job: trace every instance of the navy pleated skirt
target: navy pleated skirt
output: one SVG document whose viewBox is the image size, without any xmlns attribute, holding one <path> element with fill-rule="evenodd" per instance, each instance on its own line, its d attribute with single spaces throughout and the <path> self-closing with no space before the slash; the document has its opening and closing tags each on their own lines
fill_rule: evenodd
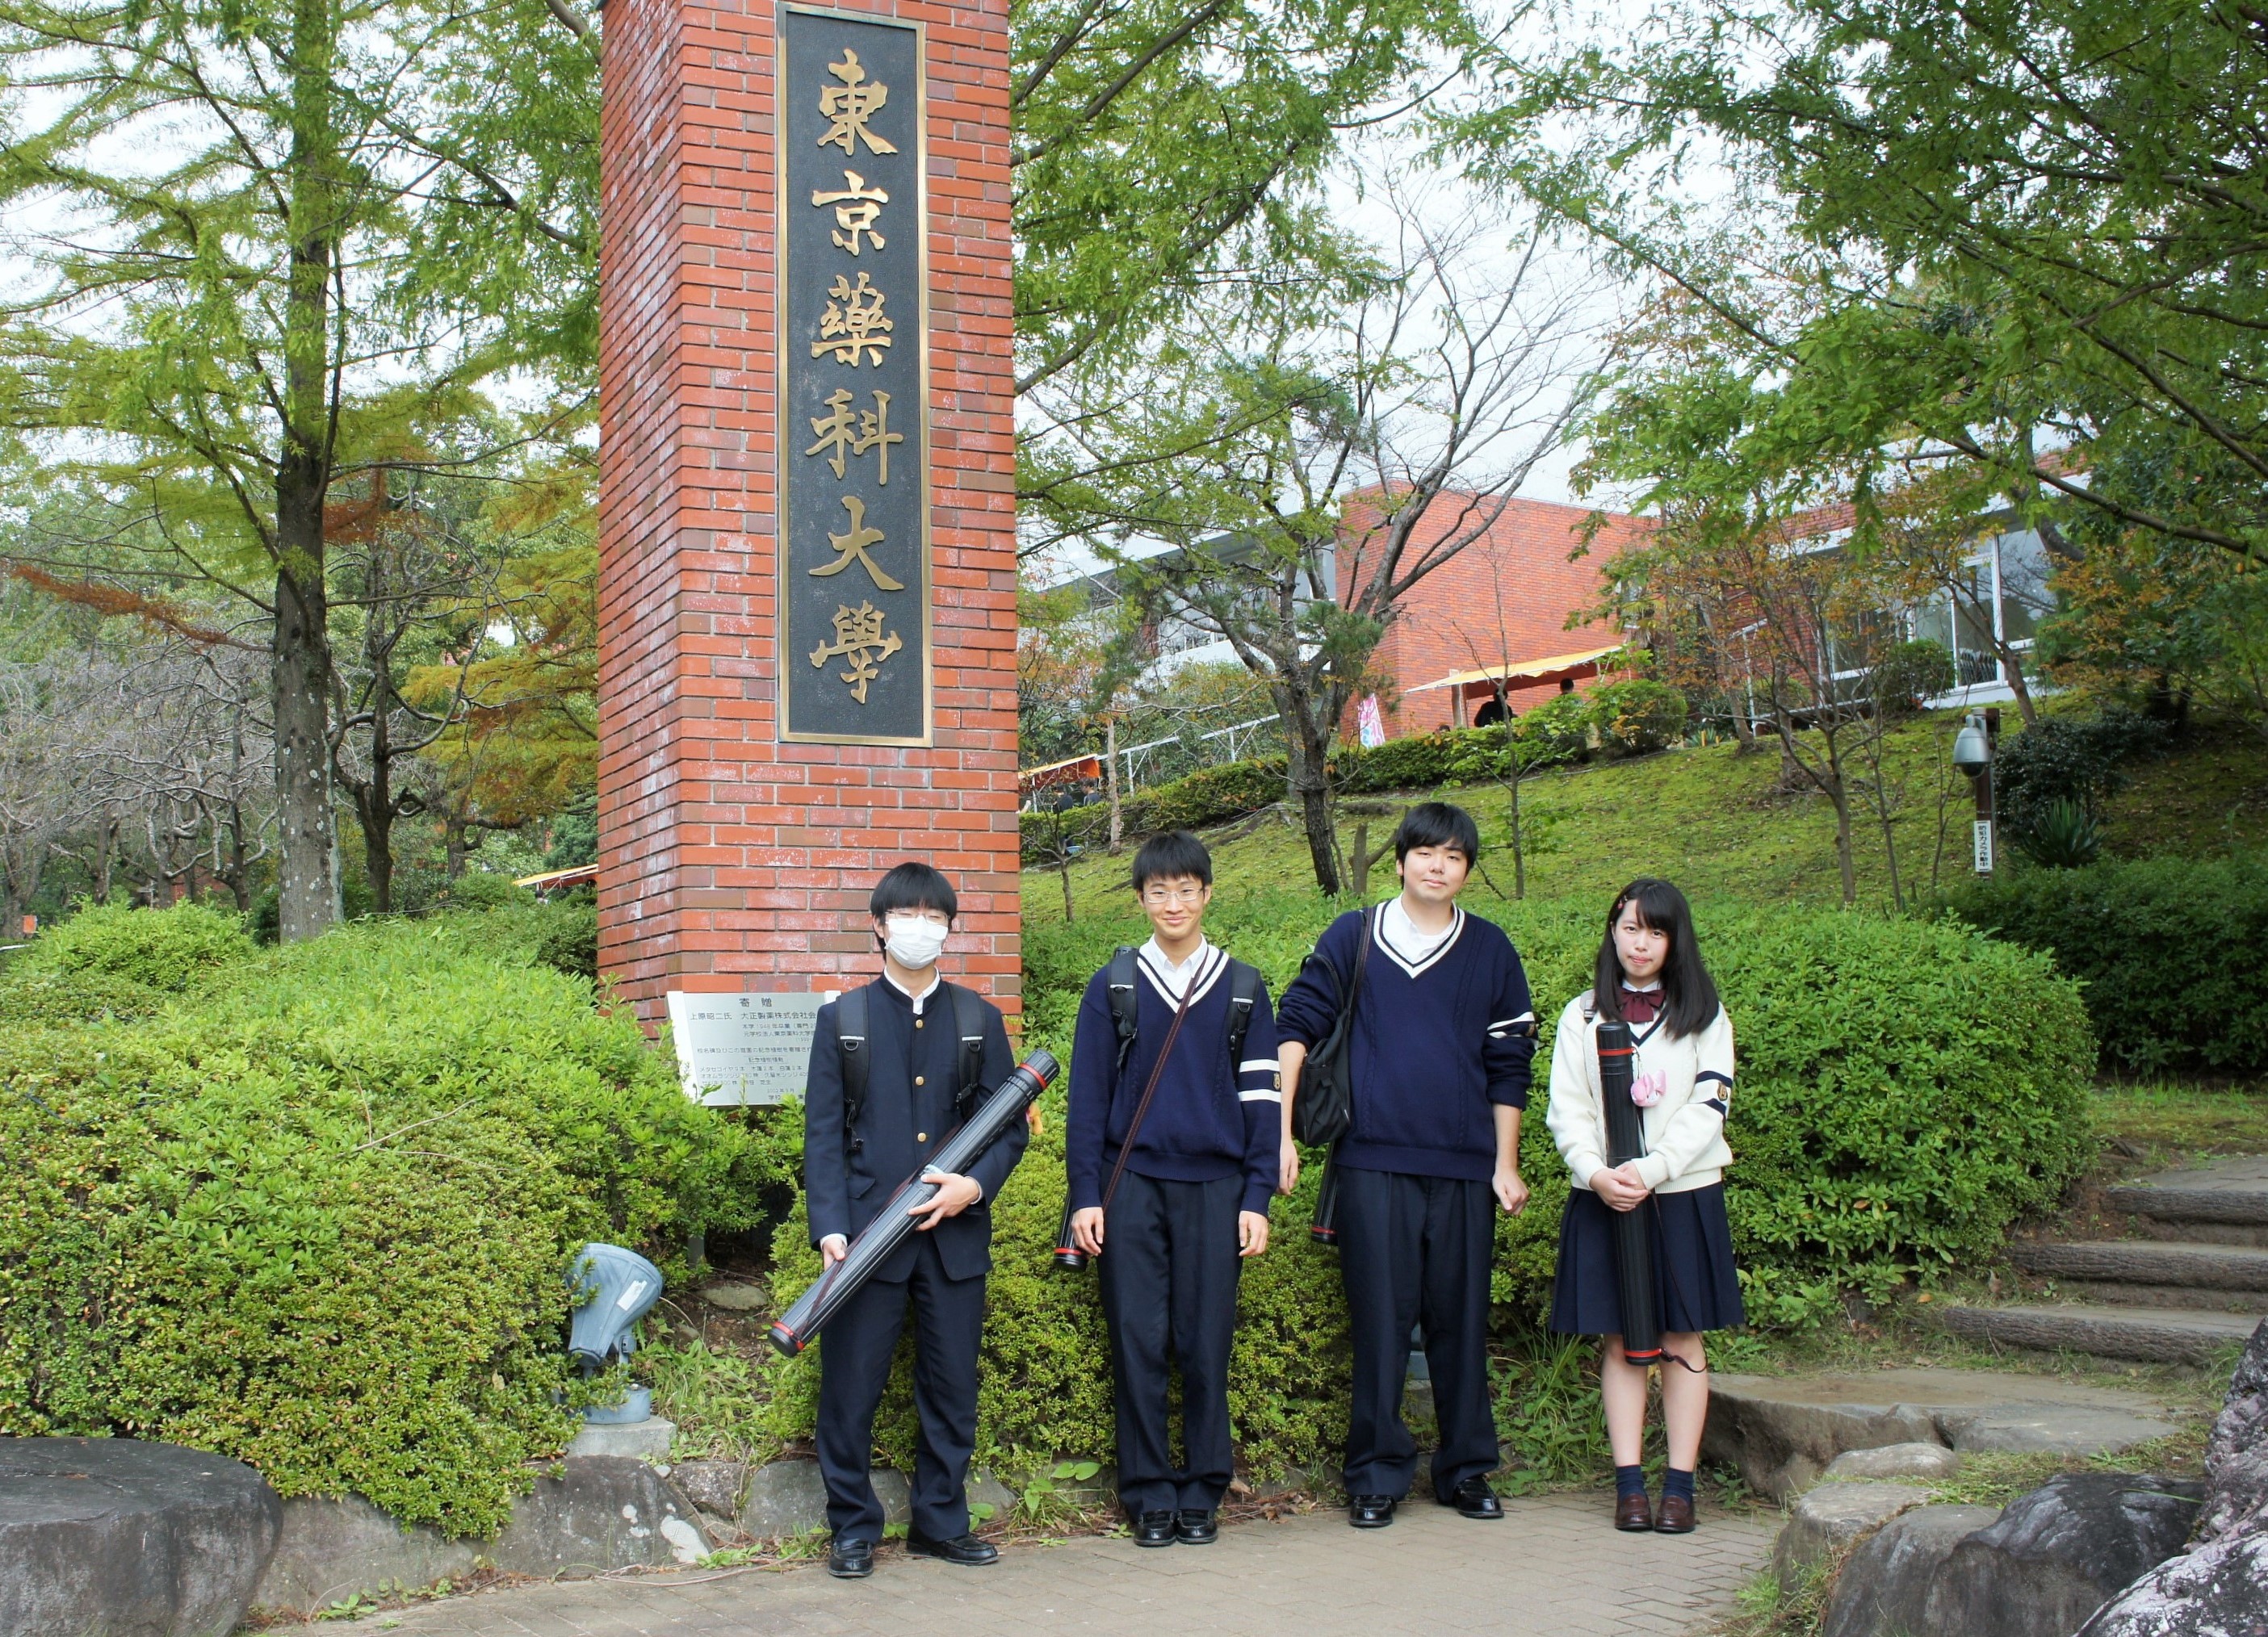
<svg viewBox="0 0 2268 1637">
<path fill-rule="evenodd" d="M 1702 1332 L 1741 1325 L 1744 1319 L 1722 1185 L 1715 1184 L 1694 1190 L 1650 1195 L 1637 1209 L 1652 1230 L 1659 1312 L 1665 1332 Z M 1587 1188 L 1572 1188 L 1563 1215 L 1550 1329 L 1565 1334 L 1620 1334 L 1623 1328 L 1610 1230 L 1614 1212 Z"/>
</svg>

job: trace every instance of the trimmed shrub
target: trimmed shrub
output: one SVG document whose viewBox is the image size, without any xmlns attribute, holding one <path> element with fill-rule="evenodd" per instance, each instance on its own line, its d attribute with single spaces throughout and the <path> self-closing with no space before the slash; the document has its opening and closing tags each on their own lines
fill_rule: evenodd
<svg viewBox="0 0 2268 1637">
<path fill-rule="evenodd" d="M 1740 1085 L 1733 1099 L 1728 1200 L 1755 1319 L 1787 1326 L 1816 1319 L 1846 1286 L 1880 1287 L 1997 1252 L 2012 1222 L 2051 1204 L 2092 1153 L 2087 1112 L 2093 1047 L 2075 988 L 2038 956 L 1949 924 L 1818 912 L 1761 914 L 1704 907 L 1701 936 L 1741 1036 Z M 1059 1457 L 1102 1457 L 1112 1446 L 1108 1359 L 1091 1277 L 1049 1276 L 1048 1254 L 1062 1204 L 1062 1093 L 1051 1093 L 1048 1122 L 996 1205 L 995 1263 L 979 1429 L 979 1460 L 1011 1474 L 1035 1473 Z M 1299 1194 L 1276 1207 L 1274 1246 L 1244 1270 L 1231 1402 L 1244 1459 L 1262 1472 L 1335 1459 L 1349 1378 L 1345 1320 L 1335 1259 L 1306 1237 L 1322 1156 L 1311 1153 Z M 1506 1333 L 1532 1334 L 1544 1317 L 1568 1180 L 1544 1125 L 1551 1042 L 1548 1025 L 1521 1147 L 1533 1202 L 1520 1219 L 1499 1219 L 1494 1292 Z M 1093 918 L 1026 929 L 1027 1039 L 1066 1058 L 1079 993 L 1114 946 L 1147 936 L 1139 920 Z M 1587 983 L 1605 905 L 1474 903 L 1514 936 L 1547 1026 Z M 1335 908 L 1307 894 L 1222 894 L 1207 921 L 1218 943 L 1262 968 L 1275 993 L 1288 982 Z M 815 1359 L 778 1363 L 768 1430 L 782 1441 L 809 1436 L 815 1406 Z M 776 1237 L 777 1298 L 792 1300 L 818 1273 L 799 1214 Z M 902 1359 L 876 1437 L 895 1460 L 908 1457 L 913 1436 L 910 1377 Z"/>
<path fill-rule="evenodd" d="M 1993 771 L 1996 803 L 2003 820 L 2012 831 L 2022 832 L 2039 823 L 2057 801 L 2074 802 L 2090 816 L 2099 817 L 2103 803 L 2124 785 L 2128 764 L 2162 754 L 2169 746 L 2169 730 L 2165 725 L 2131 711 L 2110 710 L 2098 715 L 2051 716 L 2002 741 L 1997 749 Z"/>
<path fill-rule="evenodd" d="M 11 1031 L 0 1052 L 0 1435 L 129 1434 L 212 1450 L 252 1463 L 284 1494 L 358 1493 L 401 1520 L 482 1535 L 502 1523 L 537 1458 L 562 1449 L 578 1393 L 563 1352 L 571 1257 L 592 1238 L 638 1245 L 681 1276 L 686 1230 L 746 1223 L 757 1186 L 746 1133 L 687 1100 L 632 1018 L 594 1010 L 588 984 L 490 949 L 490 917 L 462 915 L 341 931 L 253 958 L 144 1024 Z M 159 934 L 167 915 L 132 917 Z"/>
<path fill-rule="evenodd" d="M 1957 672 L 1950 651 L 1942 644 L 1926 638 L 1900 642 L 1887 649 L 1874 668 L 1876 694 L 1883 709 L 1893 716 L 1907 716 L 1919 712 L 1923 701 L 1947 693 L 1955 686 Z"/>
<path fill-rule="evenodd" d="M 1522 715 L 1515 723 L 1515 734 L 1521 740 L 1539 745 L 1550 758 L 1570 762 L 1587 760 L 1591 753 L 1591 732 L 1595 724 L 1592 701 L 1584 696 L 1572 692 L 1560 694 Z"/>
<path fill-rule="evenodd" d="M 2268 870 L 2253 859 L 2205 860 L 2168 858 L 2097 863 L 2080 869 L 2020 870 L 1963 885 L 1948 898 L 1949 906 L 1963 920 L 2008 941 L 2052 953 L 2057 968 L 2083 984 L 2086 1003 L 2105 1055 L 2124 1070 L 2138 1074 L 2202 1069 L 2253 1075 L 2268 1069 L 2268 973 L 2252 953 L 2268 947 Z"/>
<path fill-rule="evenodd" d="M 1680 691 L 1655 680 L 1634 679 L 1603 686 L 1590 696 L 1591 712 L 1603 746 L 1612 754 L 1624 756 L 1651 753 L 1682 741 L 1688 717 L 1687 700 Z"/>
<path fill-rule="evenodd" d="M 65 977 L 92 974 L 123 980 L 152 990 L 179 993 L 189 989 L 216 970 L 250 958 L 254 949 L 241 916 L 193 901 L 185 901 L 166 909 L 144 909 L 121 905 L 87 906 L 40 936 L 10 969 L 13 975 L 45 973 Z"/>
</svg>

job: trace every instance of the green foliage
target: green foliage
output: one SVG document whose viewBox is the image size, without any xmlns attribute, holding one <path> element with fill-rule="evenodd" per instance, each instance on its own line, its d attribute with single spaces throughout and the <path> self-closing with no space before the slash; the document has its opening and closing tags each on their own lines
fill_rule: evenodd
<svg viewBox="0 0 2268 1637">
<path fill-rule="evenodd" d="M 1888 648 L 1873 669 L 1874 693 L 1881 708 L 1894 716 L 1909 716 L 1920 708 L 1920 701 L 1942 694 L 1955 686 L 1956 673 L 1951 653 L 1942 643 L 1926 638 L 1899 642 Z"/>
<path fill-rule="evenodd" d="M 2092 818 L 2126 783 L 2130 765 L 2165 752 L 2169 737 L 2165 725 L 2130 711 L 2110 710 L 2098 713 L 2050 716 L 2001 742 L 1996 750 L 1993 771 L 1995 804 L 2003 821 L 2013 832 L 2024 833 L 2043 819 L 2057 803 L 2073 804 Z"/>
<path fill-rule="evenodd" d="M 2052 953 L 2057 969 L 2084 984 L 2087 1005 L 2106 1056 L 2132 1073 L 2201 1068 L 2246 1074 L 2268 1069 L 2268 972 L 2250 952 L 2268 947 L 2268 870 L 2254 859 L 2201 860 L 2166 857 L 2099 863 L 2080 869 L 2022 871 L 1974 881 L 1951 895 L 1951 906 L 1963 919 L 2012 942 Z"/>
<path fill-rule="evenodd" d="M 478 1535 L 497 1528 L 530 1479 L 526 1461 L 560 1450 L 578 1398 L 561 1350 L 571 1255 L 592 1238 L 644 1246 L 677 1276 L 686 1230 L 746 1223 L 747 1141 L 736 1128 L 681 1097 L 671 1068 L 627 1015 L 594 1011 L 587 985 L 535 965 L 509 912 L 353 929 L 247 959 L 146 1024 L 13 1032 L 0 1040 L 0 1434 L 132 1434 L 217 1450 L 255 1464 L 284 1494 L 359 1493 L 399 1518 Z M 162 937 L 164 916 L 134 916 Z"/>
<path fill-rule="evenodd" d="M 2022 826 L 2010 831 L 2014 846 L 2026 859 L 2044 868 L 2067 869 L 2082 867 L 2095 862 L 2101 852 L 2102 839 L 2102 827 L 2083 805 L 2075 801 L 2059 798 L 2050 803 Z"/>
<path fill-rule="evenodd" d="M 22 973 L 12 971 L 0 983 L 0 1014 L 18 1028 L 135 1019 L 147 1017 L 161 1009 L 170 997 L 166 992 L 115 973 Z"/>
<path fill-rule="evenodd" d="M 88 906 L 48 931 L 11 968 L 11 974 L 45 973 L 70 979 L 86 974 L 118 979 L 153 990 L 178 993 L 191 989 L 216 970 L 249 958 L 254 951 L 241 916 L 195 902 L 186 901 L 163 910 L 139 909 L 122 905 Z"/>
<path fill-rule="evenodd" d="M 666 1341 L 646 1342 L 634 1355 L 634 1373 L 652 1387 L 654 1413 L 675 1425 L 676 1432 L 670 1453 L 674 1459 L 714 1458 L 759 1463 L 775 1457 L 780 1445 L 765 1429 L 763 1406 L 765 1387 L 762 1365 L 730 1350 L 713 1349 L 697 1339 L 681 1346 Z"/>
<path fill-rule="evenodd" d="M 1602 744 L 1611 753 L 1624 756 L 1652 753 L 1680 742 L 1684 733 L 1689 710 L 1684 694 L 1662 682 L 1644 679 L 1631 679 L 1606 685 L 1590 695 L 1591 718 L 1598 730 Z"/>
<path fill-rule="evenodd" d="M 1550 756 L 1570 761 L 1580 761 L 1589 758 L 1591 734 L 1595 720 L 1590 701 L 1575 693 L 1562 693 L 1525 713 L 1516 723 L 1517 736 L 1543 746 Z"/>
<path fill-rule="evenodd" d="M 541 931 L 535 949 L 535 958 L 543 965 L 595 982 L 598 975 L 598 913 L 594 900 L 577 899 L 557 904 Z"/>
</svg>

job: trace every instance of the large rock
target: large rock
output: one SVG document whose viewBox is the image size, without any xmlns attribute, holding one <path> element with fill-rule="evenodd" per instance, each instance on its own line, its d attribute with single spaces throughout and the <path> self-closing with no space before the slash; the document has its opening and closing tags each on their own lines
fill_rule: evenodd
<svg viewBox="0 0 2268 1637">
<path fill-rule="evenodd" d="M 1891 1480 L 1903 1479 L 1946 1479 L 1958 1473 L 1961 1457 L 1957 1452 L 1936 1442 L 1911 1442 L 1845 1451 L 1834 1458 L 1822 1475 L 1823 1483 Z"/>
<path fill-rule="evenodd" d="M 1927 1604 L 1926 1629 L 1938 1637 L 2070 1637 L 2106 1601 L 2181 1549 L 2198 1510 L 2202 1485 L 2158 1477 L 2089 1472 L 2063 1474 L 2010 1503 L 1995 1523 L 1962 1538 L 1950 1552 Z"/>
<path fill-rule="evenodd" d="M 801 1536 L 826 1527 L 826 1494 L 817 1463 L 810 1460 L 782 1460 L 766 1464 L 750 1475 L 738 1521 L 743 1532 L 758 1540 L 777 1540 Z"/>
<path fill-rule="evenodd" d="M 2085 1627 L 2086 1637 L 2268 1637 L 2268 1321 L 2264 1321 L 2249 1340 L 2210 1440 L 2206 1464 L 2206 1499 L 2195 1524 L 2196 1548 L 2149 1571 L 2110 1601 Z"/>
<path fill-rule="evenodd" d="M 165 1444 L 122 1439 L 0 1438 L 0 1632 L 10 1637 L 225 1637 L 235 1629 L 276 1545 L 281 1523 L 281 1501 L 256 1471 L 219 1456 Z"/>
<path fill-rule="evenodd" d="M 1908 1442 L 1934 1442 L 1959 1450 L 2043 1450 L 2083 1455 L 2114 1450 L 2164 1435 L 2174 1428 L 2161 1403 L 2140 1393 L 2079 1385 L 2015 1372 L 1914 1369 L 1772 1377 L 1735 1375 L 1714 1376 L 1702 1453 L 1709 1459 L 1737 1467 L 1748 1487 L 1778 1501 L 1807 1488 L 1843 1452 Z"/>
<path fill-rule="evenodd" d="M 563 1460 L 556 1474 L 539 1478 L 534 1491 L 517 1502 L 511 1522 L 485 1553 L 501 1570 L 543 1577 L 597 1574 L 624 1567 L 696 1563 L 711 1546 L 687 1502 L 647 1463 L 635 1458 L 595 1457 Z"/>
<path fill-rule="evenodd" d="M 471 1574 L 482 1551 L 479 1542 L 450 1539 L 434 1529 L 403 1525 L 359 1496 L 296 1497 L 284 1502 L 281 1538 L 252 1597 L 255 1605 L 277 1614 L 310 1615 L 352 1597 L 422 1589 Z"/>
<path fill-rule="evenodd" d="M 2198 1538 L 2208 1542 L 2248 1531 L 2268 1530 L 2268 1320 L 2264 1320 L 2252 1334 L 2240 1361 L 2210 1440 L 2206 1460 L 2207 1499 L 2198 1522 Z"/>
<path fill-rule="evenodd" d="M 2257 1530 L 2220 1538 L 2152 1569 L 2107 1604 L 2080 1631 L 2078 1637 L 2268 1637 L 2268 1531 Z"/>
<path fill-rule="evenodd" d="M 1924 1637 L 1929 1596 L 1948 1557 L 1959 1541 L 1998 1521 L 1999 1509 L 1977 1505 L 1924 1506 L 1901 1514 L 1858 1546 L 1838 1572 L 1826 1604 L 1822 1637 Z"/>
<path fill-rule="evenodd" d="M 679 1492 L 703 1511 L 728 1521 L 737 1517 L 752 1469 L 746 1463 L 718 1459 L 702 1459 L 679 1463 L 667 1469 L 667 1477 Z"/>
<path fill-rule="evenodd" d="M 544 1578 L 583 1576 L 625 1567 L 682 1566 L 698 1562 L 711 1548 L 690 1503 L 640 1459 L 595 1457 L 566 1458 L 538 1478 L 533 1492 L 517 1501 L 508 1525 L 492 1541 L 452 1540 L 429 1527 L 401 1525 L 359 1497 L 295 1499 L 284 1507 L 283 1537 L 253 1596 L 254 1604 L 276 1613 L 312 1613 L 357 1595 L 421 1589 L 465 1575 L 481 1564 Z"/>
<path fill-rule="evenodd" d="M 1776 1543 L 1771 1564 L 1784 1590 L 1793 1591 L 1812 1567 L 1829 1560 L 1840 1547 L 1878 1529 L 1904 1512 L 1927 1503 L 1928 1491 L 1909 1485 L 1861 1482 L 1824 1485 L 1808 1493 L 1795 1502 Z"/>
</svg>

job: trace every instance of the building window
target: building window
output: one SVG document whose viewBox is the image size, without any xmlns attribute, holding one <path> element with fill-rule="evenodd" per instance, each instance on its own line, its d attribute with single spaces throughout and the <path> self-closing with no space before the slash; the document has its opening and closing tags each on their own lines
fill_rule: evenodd
<svg viewBox="0 0 2268 1637">
<path fill-rule="evenodd" d="M 1915 640 L 1932 640 L 1948 647 L 1955 660 L 1956 694 L 1946 696 L 1945 702 L 1973 702 L 1974 696 L 2009 687 L 1994 642 L 1995 634 L 2020 657 L 2032 650 L 2038 623 L 2054 603 L 2047 586 L 2049 566 L 2045 550 L 2036 531 L 2024 530 L 2001 534 L 1984 541 L 1969 562 L 1959 595 L 1940 593 L 1910 612 L 1909 630 Z"/>
</svg>

